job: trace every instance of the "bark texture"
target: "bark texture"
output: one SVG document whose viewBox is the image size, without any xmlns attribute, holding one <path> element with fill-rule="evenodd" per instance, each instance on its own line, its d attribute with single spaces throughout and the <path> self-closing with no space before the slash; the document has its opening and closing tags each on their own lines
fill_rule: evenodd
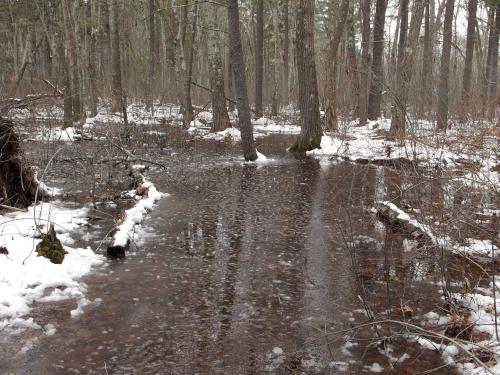
<svg viewBox="0 0 500 375">
<path fill-rule="evenodd" d="M 120 113 L 124 111 L 123 91 L 122 84 L 121 61 L 120 34 L 119 25 L 119 12 L 117 0 L 108 0 L 109 10 L 108 8 L 110 31 L 111 45 L 112 85 L 111 83 L 112 98 L 111 111 L 115 113 Z"/>
<path fill-rule="evenodd" d="M 244 158 L 248 161 L 253 161 L 257 159 L 257 155 L 253 135 L 253 128 L 251 122 L 250 110 L 248 100 L 247 86 L 245 72 L 245 67 L 241 39 L 239 15 L 238 0 L 228 0 L 228 4 L 227 8 L 228 14 L 228 24 L 230 48 L 230 57 L 234 75 L 234 81 L 238 112 Z"/>
<path fill-rule="evenodd" d="M 359 120 L 360 125 L 366 124 L 367 120 L 368 93 L 370 78 L 370 54 L 369 50 L 370 42 L 370 32 L 371 34 L 370 26 L 371 0 L 362 0 L 361 7 L 362 19 L 361 52 L 360 77 L 358 102 Z"/>
<path fill-rule="evenodd" d="M 299 92 L 299 103 L 301 132 L 295 144 L 291 146 L 290 151 L 302 153 L 309 150 L 320 147 L 322 133 L 320 121 L 319 104 L 317 81 L 315 61 L 314 38 L 314 12 L 315 4 L 314 0 L 300 0 L 297 10 L 297 30 L 296 45 L 298 76 Z"/>
<path fill-rule="evenodd" d="M 256 33 L 255 56 L 255 115 L 258 117 L 262 117 L 263 113 L 263 79 L 264 61 L 263 54 L 264 14 L 264 0 L 257 0 L 256 19 Z"/>
</svg>

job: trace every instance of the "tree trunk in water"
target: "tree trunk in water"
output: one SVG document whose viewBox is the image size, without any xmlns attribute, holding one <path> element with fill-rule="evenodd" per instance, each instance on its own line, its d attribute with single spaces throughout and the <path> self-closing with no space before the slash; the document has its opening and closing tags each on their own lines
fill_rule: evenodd
<svg viewBox="0 0 500 375">
<path fill-rule="evenodd" d="M 95 0 L 88 0 L 86 7 L 87 29 L 88 44 L 88 61 L 87 68 L 89 80 L 90 111 L 92 117 L 97 116 L 98 96 L 96 84 L 96 35 L 94 31 L 94 24 L 93 19 L 94 11 L 95 7 L 93 8 Z"/>
<path fill-rule="evenodd" d="M 213 116 L 212 131 L 215 132 L 221 131 L 231 126 L 227 110 L 226 103 L 224 85 L 224 75 L 222 59 L 222 50 L 219 37 L 216 30 L 219 26 L 220 12 L 219 6 L 214 4 L 209 4 L 210 10 L 208 17 L 208 46 L 209 68 L 210 84 L 212 92 L 211 96 Z"/>
<path fill-rule="evenodd" d="M 465 57 L 463 78 L 462 91 L 462 105 L 461 107 L 462 115 L 464 115 L 468 112 L 467 109 L 470 108 L 470 93 L 472 73 L 472 69 L 475 35 L 476 16 L 477 8 L 477 0 L 470 0 L 468 3 L 468 23 L 467 27 L 466 48 L 466 53 Z"/>
<path fill-rule="evenodd" d="M 445 15 L 443 29 L 443 40 L 441 60 L 440 75 L 438 91 L 437 125 L 438 130 L 446 130 L 448 123 L 448 102 L 449 98 L 448 94 L 449 88 L 449 73 L 451 52 L 453 19 L 454 7 L 455 0 L 446 0 Z"/>
<path fill-rule="evenodd" d="M 284 0 L 284 7 L 283 14 L 284 20 L 284 35 L 283 58 L 283 92 L 282 99 L 284 104 L 288 105 L 290 101 L 289 78 L 289 0 Z"/>
<path fill-rule="evenodd" d="M 382 91 L 383 85 L 383 70 L 382 61 L 384 46 L 384 35 L 385 15 L 387 7 L 387 0 L 376 0 L 376 9 L 373 32 L 373 53 L 371 74 L 372 72 L 370 87 L 368 106 L 368 112 L 367 117 L 372 120 L 377 119 L 381 114 Z"/>
<path fill-rule="evenodd" d="M 111 111 L 114 113 L 120 113 L 124 111 L 124 105 L 122 84 L 121 67 L 120 37 L 119 22 L 119 18 L 117 0 L 108 0 L 108 4 L 109 8 L 108 12 L 109 16 L 110 31 L 111 37 L 111 49 L 112 81 L 111 85 L 112 97 Z"/>
<path fill-rule="evenodd" d="M 342 0 L 333 37 L 329 46 L 329 56 L 330 64 L 328 64 L 327 69 L 325 103 L 325 125 L 326 129 L 333 131 L 337 129 L 336 93 L 337 58 L 339 45 L 343 34 L 348 15 L 349 5 L 349 0 Z"/>
<path fill-rule="evenodd" d="M 408 37 L 408 41 L 404 42 L 404 46 L 399 45 L 398 58 L 398 73 L 392 110 L 391 134 L 403 133 L 406 129 L 407 105 L 408 92 L 412 77 L 414 62 L 417 51 L 420 32 L 425 5 L 425 0 L 414 0 L 413 5 L 411 22 Z M 407 21 L 402 18 L 401 27 L 406 24 L 407 26 Z M 401 13 L 407 13 L 408 8 Z"/>
<path fill-rule="evenodd" d="M 63 18 L 64 20 L 66 41 L 68 41 L 69 48 L 68 49 L 69 53 L 68 53 L 70 69 L 73 113 L 74 119 L 76 121 L 82 120 L 84 115 L 83 108 L 80 98 L 80 72 L 78 60 L 78 55 L 75 31 L 75 26 L 73 14 L 69 4 L 69 0 L 63 0 Z"/>
<path fill-rule="evenodd" d="M 264 16 L 264 0 L 257 0 L 256 19 L 256 34 L 255 57 L 255 113 L 256 117 L 262 117 L 263 113 L 263 52 Z"/>
<path fill-rule="evenodd" d="M 31 168 L 25 160 L 24 153 L 20 145 L 20 141 L 14 130 L 14 125 L 12 121 L 0 117 L 0 196 L 2 204 L 14 207 L 25 208 L 31 205 L 36 195 L 37 185 Z"/>
<path fill-rule="evenodd" d="M 361 68 L 359 88 L 358 108 L 359 112 L 359 121 L 360 125 L 364 125 L 367 120 L 368 90 L 370 86 L 370 55 L 369 51 L 370 39 L 370 24 L 371 0 L 362 0 L 361 8 L 362 16 L 362 29 L 361 52 Z"/>
<path fill-rule="evenodd" d="M 253 128 L 251 122 L 250 110 L 248 100 L 247 84 L 245 74 L 245 69 L 241 39 L 239 15 L 238 0 L 228 0 L 228 4 L 227 8 L 228 14 L 228 27 L 230 47 L 230 58 L 233 69 L 239 121 L 242 140 L 242 147 L 245 160 L 249 161 L 253 161 L 257 159 L 257 155 L 253 135 Z"/>
<path fill-rule="evenodd" d="M 494 23 L 491 24 L 492 30 L 490 34 L 490 39 L 488 51 L 487 74 L 487 115 L 491 120 L 495 115 L 495 107 L 497 92 L 497 78 L 499 45 L 500 27 L 500 5 L 496 5 L 496 14 Z"/>
<path fill-rule="evenodd" d="M 297 28 L 296 45 L 298 76 L 299 90 L 299 103 L 301 132 L 295 144 L 291 146 L 290 151 L 302 153 L 320 147 L 322 133 L 320 121 L 319 103 L 315 60 L 314 37 L 314 10 L 315 4 L 314 0 L 300 0 L 297 10 Z"/>
</svg>

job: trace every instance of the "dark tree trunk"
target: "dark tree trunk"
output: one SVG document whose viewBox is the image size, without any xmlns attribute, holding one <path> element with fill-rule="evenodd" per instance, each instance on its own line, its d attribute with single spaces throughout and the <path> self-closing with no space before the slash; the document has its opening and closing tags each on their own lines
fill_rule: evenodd
<svg viewBox="0 0 500 375">
<path fill-rule="evenodd" d="M 387 0 L 376 0 L 376 9 L 373 32 L 373 53 L 371 75 L 372 73 L 370 88 L 368 106 L 368 118 L 372 120 L 377 119 L 381 114 L 382 91 L 383 87 L 383 67 L 382 62 L 384 47 L 384 35 L 385 17 L 387 6 Z"/>
<path fill-rule="evenodd" d="M 9 206 L 21 208 L 26 208 L 32 203 L 36 195 L 37 185 L 31 168 L 25 160 L 24 153 L 20 145 L 20 141 L 14 130 L 14 125 L 12 121 L 0 117 L 0 199 L 0 203 Z"/>
<path fill-rule="evenodd" d="M 256 19 L 256 34 L 255 57 L 255 113 L 256 117 L 262 117 L 263 113 L 263 52 L 264 16 L 264 0 L 257 0 Z"/>
<path fill-rule="evenodd" d="M 318 91 L 315 61 L 314 36 L 314 12 L 315 4 L 314 0 L 300 0 L 297 10 L 297 28 L 296 45 L 298 76 L 299 92 L 299 107 L 301 114 L 300 118 L 301 132 L 295 144 L 291 146 L 290 151 L 302 153 L 320 147 L 322 133 L 320 119 Z"/>
<path fill-rule="evenodd" d="M 498 59 L 499 47 L 500 25 L 500 5 L 496 5 L 494 20 L 490 26 L 493 30 L 490 34 L 490 39 L 488 49 L 487 76 L 487 115 L 491 120 L 495 115 L 495 104 L 497 100 L 497 81 Z"/>
<path fill-rule="evenodd" d="M 440 74 L 438 92 L 437 124 L 437 128 L 440 130 L 445 130 L 448 124 L 449 78 L 450 63 L 452 39 L 453 17 L 455 0 L 446 0 L 445 17 L 443 27 L 443 40 L 441 60 Z"/>
<path fill-rule="evenodd" d="M 149 61 L 148 84 L 147 105 L 148 109 L 152 110 L 155 92 L 155 79 L 156 69 L 158 62 L 159 58 L 157 48 L 158 43 L 157 42 L 156 12 L 156 4 L 155 0 L 149 0 L 148 9 L 149 17 Z"/>
<path fill-rule="evenodd" d="M 359 120 L 361 125 L 365 124 L 367 120 L 368 92 L 370 85 L 370 54 L 369 50 L 370 42 L 370 24 L 371 0 L 362 0 L 361 8 L 362 16 L 362 29 L 361 52 L 361 66 L 359 90 L 358 108 L 359 112 Z"/>
<path fill-rule="evenodd" d="M 433 50 L 431 38 L 430 7 L 430 0 L 426 0 L 424 20 L 424 42 L 423 51 L 422 68 L 421 91 L 420 95 L 421 97 L 419 102 L 420 106 L 420 114 L 423 115 L 429 108 L 431 104 L 432 93 L 431 90 L 432 66 L 433 62 Z"/>
<path fill-rule="evenodd" d="M 239 15 L 238 0 L 228 0 L 228 4 L 227 8 L 228 14 L 228 27 L 230 46 L 230 57 L 233 70 L 238 112 L 239 122 L 242 140 L 242 147 L 245 160 L 249 161 L 253 161 L 257 159 L 257 155 L 253 135 L 253 128 L 251 122 L 250 107 L 249 109 L 247 86 L 245 74 L 245 69 L 241 39 Z"/>
<path fill-rule="evenodd" d="M 88 60 L 87 69 L 89 81 L 90 112 L 92 117 L 97 116 L 98 97 L 96 81 L 96 35 L 93 29 L 93 12 L 94 1 L 89 0 L 86 5 L 87 30 L 88 44 Z"/>
<path fill-rule="evenodd" d="M 289 83 L 289 0 L 284 0 L 284 8 L 283 12 L 284 22 L 284 34 L 283 57 L 283 66 L 284 64 L 283 71 L 283 104 L 288 105 L 290 100 Z"/>
<path fill-rule="evenodd" d="M 109 9 L 108 9 L 110 29 L 111 39 L 111 54 L 112 76 L 112 85 L 111 83 L 112 98 L 111 111 L 114 113 L 123 113 L 125 107 L 123 97 L 123 95 L 121 65 L 120 39 L 119 20 L 119 13 L 117 0 L 108 0 Z"/>
<path fill-rule="evenodd" d="M 462 111 L 464 115 L 470 106 L 470 93 L 472 73 L 472 69 L 475 35 L 476 16 L 477 8 L 477 0 L 470 0 L 468 3 L 468 23 L 467 27 L 466 48 L 466 53 L 464 65 L 463 81 L 462 90 Z"/>
</svg>

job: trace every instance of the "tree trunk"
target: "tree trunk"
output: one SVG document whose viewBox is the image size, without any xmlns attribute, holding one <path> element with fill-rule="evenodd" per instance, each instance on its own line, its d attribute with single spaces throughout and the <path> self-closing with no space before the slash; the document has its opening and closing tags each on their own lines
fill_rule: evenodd
<svg viewBox="0 0 500 375">
<path fill-rule="evenodd" d="M 373 50 L 372 67 L 371 71 L 372 75 L 371 79 L 367 115 L 370 120 L 374 120 L 381 116 L 382 89 L 383 87 L 383 69 L 382 60 L 384 48 L 384 35 L 385 15 L 387 7 L 387 0 L 376 0 L 376 9 L 373 32 Z"/>
<path fill-rule="evenodd" d="M 80 72 L 78 58 L 78 53 L 75 30 L 75 24 L 73 14 L 68 0 L 63 0 L 63 16 L 65 28 L 65 38 L 68 43 L 68 53 L 70 69 L 72 98 L 73 113 L 74 121 L 78 121 L 82 120 L 84 116 L 82 103 L 80 97 Z"/>
<path fill-rule="evenodd" d="M 88 44 L 88 58 L 87 69 L 89 81 L 90 110 L 92 118 L 97 115 L 98 97 L 96 83 L 96 34 L 94 30 L 94 0 L 89 0 L 86 5 L 87 30 Z"/>
<path fill-rule="evenodd" d="M 284 0 L 284 8 L 283 12 L 284 22 L 284 34 L 283 57 L 283 92 L 282 99 L 284 104 L 288 105 L 290 101 L 289 76 L 289 0 Z"/>
<path fill-rule="evenodd" d="M 208 4 L 210 11 L 208 15 L 208 50 L 209 70 L 210 84 L 212 92 L 211 96 L 213 116 L 212 131 L 217 132 L 225 129 L 231 127 L 226 105 L 224 82 L 224 74 L 222 58 L 222 51 L 220 38 L 218 34 L 219 21 L 221 17 L 219 16 L 220 10 L 218 5 L 212 4 Z"/>
<path fill-rule="evenodd" d="M 148 6 L 149 20 L 149 64 L 148 79 L 147 108 L 151 110 L 153 109 L 153 104 L 155 92 L 155 79 L 156 69 L 158 62 L 159 58 L 157 49 L 157 41 L 156 12 L 156 4 L 155 0 L 149 0 Z"/>
<path fill-rule="evenodd" d="M 499 45 L 500 27 L 500 5 L 496 5 L 494 21 L 490 26 L 493 30 L 490 34 L 490 40 L 488 50 L 487 75 L 486 73 L 487 81 L 487 115 L 491 120 L 495 115 L 495 107 L 497 92 L 497 78 Z"/>
<path fill-rule="evenodd" d="M 446 0 L 445 16 L 443 28 L 443 40 L 441 60 L 440 74 L 438 92 L 437 124 L 437 128 L 440 130 L 444 130 L 447 128 L 448 124 L 449 78 L 450 59 L 451 53 L 453 20 L 454 6 L 455 0 Z"/>
<path fill-rule="evenodd" d="M 329 46 L 329 53 L 328 53 L 330 62 L 327 67 L 325 103 L 325 125 L 326 129 L 333 131 L 337 129 L 336 89 L 337 63 L 339 45 L 344 31 L 349 9 L 349 0 L 342 0 L 340 7 L 335 30 Z"/>
<path fill-rule="evenodd" d="M 239 121 L 242 140 L 242 147 L 245 160 L 249 161 L 253 161 L 257 159 L 257 155 L 253 135 L 253 128 L 251 122 L 250 110 L 248 100 L 248 96 L 242 45 L 241 40 L 238 0 L 228 0 L 228 4 L 227 8 L 228 14 L 228 27 L 230 47 L 230 58 L 233 69 Z"/>
<path fill-rule="evenodd" d="M 257 0 L 256 19 L 256 33 L 255 56 L 255 113 L 256 117 L 262 117 L 263 113 L 263 45 L 264 23 L 264 0 Z"/>
<path fill-rule="evenodd" d="M 466 42 L 466 53 L 464 65 L 463 81 L 462 86 L 462 111 L 464 115 L 470 106 L 470 93 L 472 73 L 472 69 L 475 35 L 476 16 L 477 8 L 477 0 L 470 0 L 468 3 L 468 20 Z"/>
<path fill-rule="evenodd" d="M 14 207 L 25 208 L 29 206 L 34 200 L 36 195 L 37 185 L 31 168 L 26 161 L 17 135 L 14 130 L 14 125 L 12 121 L 0 117 L 0 151 L 0 182 L 0 200 L 2 204 Z"/>
<path fill-rule="evenodd" d="M 320 119 L 318 91 L 315 61 L 314 36 L 314 16 L 315 0 L 300 0 L 297 10 L 297 24 L 296 47 L 299 90 L 299 103 L 301 132 L 295 144 L 291 146 L 290 151 L 302 153 L 320 147 L 322 133 Z"/>
<path fill-rule="evenodd" d="M 361 8 L 362 16 L 362 29 L 361 52 L 361 67 L 359 89 L 358 107 L 359 113 L 359 122 L 361 126 L 366 123 L 367 119 L 368 91 L 370 84 L 370 54 L 369 50 L 370 42 L 370 24 L 371 0 L 362 0 Z"/>
<path fill-rule="evenodd" d="M 108 9 L 110 29 L 111 39 L 111 54 L 112 76 L 112 81 L 111 85 L 112 97 L 111 111 L 114 113 L 119 113 L 123 112 L 125 107 L 124 103 L 122 83 L 121 62 L 120 41 L 119 18 L 119 12 L 117 0 L 108 0 Z"/>
<path fill-rule="evenodd" d="M 398 49 L 398 71 L 397 82 L 395 88 L 393 105 L 392 110 L 391 133 L 394 134 L 405 132 L 406 126 L 408 92 L 412 77 L 414 62 L 417 51 L 420 32 L 425 5 L 425 0 L 414 0 L 413 5 L 411 22 L 407 42 L 405 41 L 403 46 L 401 46 L 401 39 Z M 407 18 L 402 17 L 401 26 L 407 28 Z M 409 10 L 402 9 L 402 15 Z"/>
<path fill-rule="evenodd" d="M 423 115 L 427 111 L 430 106 L 432 98 L 431 79 L 432 75 L 433 55 L 433 44 L 431 38 L 431 21 L 430 0 L 426 0 L 425 6 L 424 37 L 424 41 L 422 65 L 421 94 L 420 92 L 420 114 Z"/>
</svg>

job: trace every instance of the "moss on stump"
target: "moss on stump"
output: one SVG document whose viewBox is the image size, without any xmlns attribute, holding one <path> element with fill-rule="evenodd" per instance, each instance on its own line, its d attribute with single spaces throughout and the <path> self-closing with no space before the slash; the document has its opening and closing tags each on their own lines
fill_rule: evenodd
<svg viewBox="0 0 500 375">
<path fill-rule="evenodd" d="M 44 235 L 41 242 L 37 245 L 36 249 L 38 256 L 42 256 L 48 258 L 52 263 L 57 264 L 61 264 L 63 261 L 66 253 L 60 241 L 57 239 L 53 224 L 51 224 L 49 231 L 46 235 Z"/>
</svg>

